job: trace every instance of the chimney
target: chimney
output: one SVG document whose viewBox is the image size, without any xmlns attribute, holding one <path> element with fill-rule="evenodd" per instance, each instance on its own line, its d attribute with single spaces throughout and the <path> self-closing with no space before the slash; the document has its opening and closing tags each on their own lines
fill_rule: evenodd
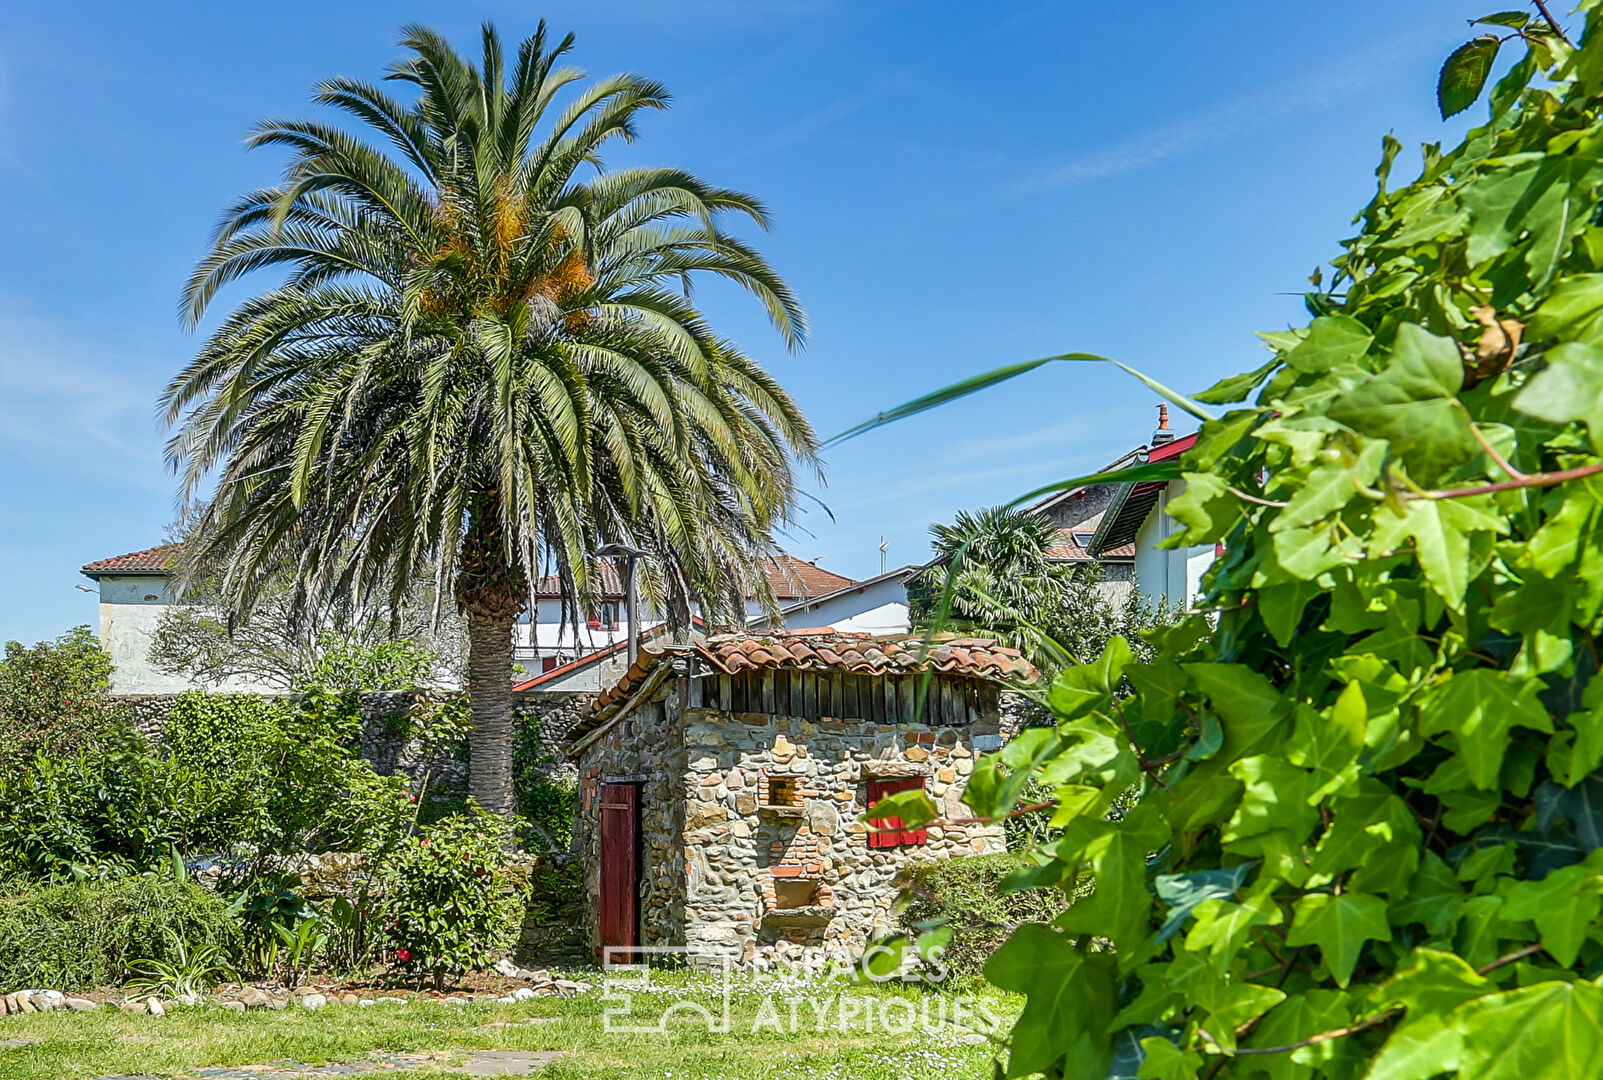
<svg viewBox="0 0 1603 1080">
<path fill-rule="evenodd" d="M 1159 419 L 1158 426 L 1151 439 L 1151 445 L 1155 446 L 1172 441 L 1176 437 L 1169 426 L 1168 410 L 1166 404 L 1158 404 Z"/>
</svg>

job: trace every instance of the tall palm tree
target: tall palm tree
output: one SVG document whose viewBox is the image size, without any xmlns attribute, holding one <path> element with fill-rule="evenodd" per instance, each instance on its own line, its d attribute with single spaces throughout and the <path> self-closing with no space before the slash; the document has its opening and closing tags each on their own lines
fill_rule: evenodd
<svg viewBox="0 0 1603 1080">
<path fill-rule="evenodd" d="M 405 54 L 386 78 L 415 87 L 409 104 L 364 81 L 337 77 L 318 86 L 315 99 L 355 118 L 362 134 L 316 121 L 268 120 L 249 143 L 290 149 L 283 183 L 250 193 L 229 208 L 186 290 L 182 313 L 193 327 L 224 286 L 259 269 L 287 269 L 283 283 L 242 299 L 163 394 L 164 420 L 177 428 L 166 452 L 190 499 L 215 477 L 216 489 L 195 530 L 200 562 L 220 566 L 225 594 L 243 614 L 270 580 L 292 580 L 291 611 L 309 613 L 338 596 L 399 607 L 411 583 L 426 576 L 467 615 L 473 724 L 470 791 L 486 809 L 511 810 L 511 629 L 542 572 L 561 577 L 571 618 L 594 593 L 595 547 L 618 540 L 648 551 L 647 597 L 682 616 L 697 602 L 711 620 L 734 616 L 746 592 L 770 599 L 760 565 L 794 500 L 796 469 L 816 466 L 816 438 L 794 402 L 761 367 L 713 329 L 689 297 L 692 279 L 711 274 L 752 292 L 792 349 L 806 332 L 795 295 L 754 248 L 722 227 L 730 214 L 766 227 L 768 215 L 759 201 L 672 168 L 603 169 L 600 151 L 612 140 L 633 141 L 641 112 L 668 105 L 663 86 L 630 74 L 593 81 L 559 62 L 574 38 L 549 46 L 543 22 L 508 68 L 497 32 L 486 24 L 477 67 L 424 27 L 403 29 Z"/>
</svg>

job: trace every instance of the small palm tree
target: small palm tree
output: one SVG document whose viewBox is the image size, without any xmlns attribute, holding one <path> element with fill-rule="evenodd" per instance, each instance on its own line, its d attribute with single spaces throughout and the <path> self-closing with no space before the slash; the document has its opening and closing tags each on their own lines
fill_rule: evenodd
<svg viewBox="0 0 1603 1080">
<path fill-rule="evenodd" d="M 184 316 L 196 325 L 223 286 L 261 269 L 287 268 L 287 279 L 240 301 L 163 394 L 164 419 L 178 428 L 167 449 L 189 499 L 217 480 L 194 534 L 198 565 L 217 566 L 230 606 L 245 614 L 270 581 L 291 581 L 290 612 L 310 614 L 337 597 L 400 607 L 415 580 L 430 578 L 435 596 L 452 596 L 468 620 L 472 795 L 488 810 L 511 810 L 511 628 L 541 573 L 563 580 L 571 619 L 592 596 L 595 547 L 619 541 L 648 551 L 647 598 L 683 617 L 696 602 L 711 621 L 734 617 L 747 593 L 771 600 L 759 565 L 794 500 L 796 467 L 815 465 L 816 437 L 792 400 L 763 369 L 713 329 L 688 296 L 691 279 L 710 274 L 752 292 L 791 348 L 805 335 L 804 316 L 791 290 L 754 248 L 722 227 L 729 214 L 766 226 L 768 213 L 755 199 L 672 168 L 602 169 L 603 146 L 636 138 L 639 115 L 668 105 L 663 86 L 630 74 L 585 83 L 582 72 L 558 65 L 574 38 L 549 46 L 543 23 L 508 67 L 497 32 L 486 24 L 477 67 L 424 27 L 404 29 L 405 56 L 387 77 L 416 88 L 410 105 L 363 81 L 336 77 L 318 86 L 315 99 L 353 117 L 370 140 L 323 122 L 265 121 L 249 142 L 292 151 L 282 184 L 250 193 L 230 208 L 185 291 Z"/>
<path fill-rule="evenodd" d="M 1076 583 L 1074 569 L 1049 557 L 1062 540 L 1051 520 L 1031 511 L 995 507 L 972 512 L 959 510 L 952 524 L 936 523 L 930 527 L 934 559 L 909 583 L 915 617 L 925 622 L 938 618 L 943 596 L 950 580 L 949 628 L 971 630 L 995 636 L 1007 644 L 1022 648 L 1033 644 L 1032 628 L 1050 628 Z"/>
</svg>

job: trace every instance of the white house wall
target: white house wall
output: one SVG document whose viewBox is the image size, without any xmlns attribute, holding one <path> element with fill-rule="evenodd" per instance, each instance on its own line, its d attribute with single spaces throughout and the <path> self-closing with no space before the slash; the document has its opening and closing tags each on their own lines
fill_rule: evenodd
<svg viewBox="0 0 1603 1080">
<path fill-rule="evenodd" d="M 1189 607 L 1201 591 L 1201 577 L 1216 557 L 1213 544 L 1196 545 L 1178 549 L 1159 548 L 1158 544 L 1174 532 L 1177 526 L 1167 512 L 1168 501 L 1185 489 L 1183 481 L 1172 481 L 1159 497 L 1157 505 L 1137 532 L 1135 562 L 1136 586 L 1143 595 L 1153 599 L 1161 598 L 1180 608 Z"/>
<path fill-rule="evenodd" d="M 111 658 L 114 668 L 109 681 L 110 692 L 120 695 L 170 694 L 198 688 L 192 680 L 158 670 L 150 661 L 150 651 L 161 619 L 171 601 L 168 581 L 164 576 L 102 576 L 99 581 L 99 641 Z M 278 693 L 282 690 L 245 678 L 232 678 L 219 685 L 207 685 L 207 689 L 233 693 Z"/>
</svg>

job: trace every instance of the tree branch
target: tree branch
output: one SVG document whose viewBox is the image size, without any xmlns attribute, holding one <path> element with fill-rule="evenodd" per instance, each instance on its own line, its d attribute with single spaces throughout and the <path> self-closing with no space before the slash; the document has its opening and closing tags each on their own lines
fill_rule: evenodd
<svg viewBox="0 0 1603 1080">
<path fill-rule="evenodd" d="M 1550 11 L 1545 0 L 1533 0 L 1535 6 L 1558 38 L 1568 46 L 1574 47 L 1571 41 Z"/>
<path fill-rule="evenodd" d="M 1537 943 L 1522 948 L 1505 955 L 1478 969 L 1476 973 L 1480 975 L 1484 975 L 1508 964 L 1545 950 L 1543 944 Z"/>
<path fill-rule="evenodd" d="M 1437 500 L 1459 498 L 1510 490 L 1553 486 L 1573 480 L 1603 473 L 1603 461 L 1593 464 L 1556 472 L 1524 475 L 1507 481 L 1464 488 L 1432 490 L 1400 493 L 1400 498 L 1406 501 L 1421 499 Z"/>
<path fill-rule="evenodd" d="M 1403 1010 L 1399 1007 L 1384 1012 L 1359 1023 L 1317 1034 L 1308 1038 L 1294 1043 L 1273 1047 L 1229 1049 L 1221 1044 L 1204 1029 L 1199 1028 L 1198 1033 L 1226 1057 L 1275 1054 L 1284 1053 L 1365 1031 L 1399 1015 Z"/>
</svg>

